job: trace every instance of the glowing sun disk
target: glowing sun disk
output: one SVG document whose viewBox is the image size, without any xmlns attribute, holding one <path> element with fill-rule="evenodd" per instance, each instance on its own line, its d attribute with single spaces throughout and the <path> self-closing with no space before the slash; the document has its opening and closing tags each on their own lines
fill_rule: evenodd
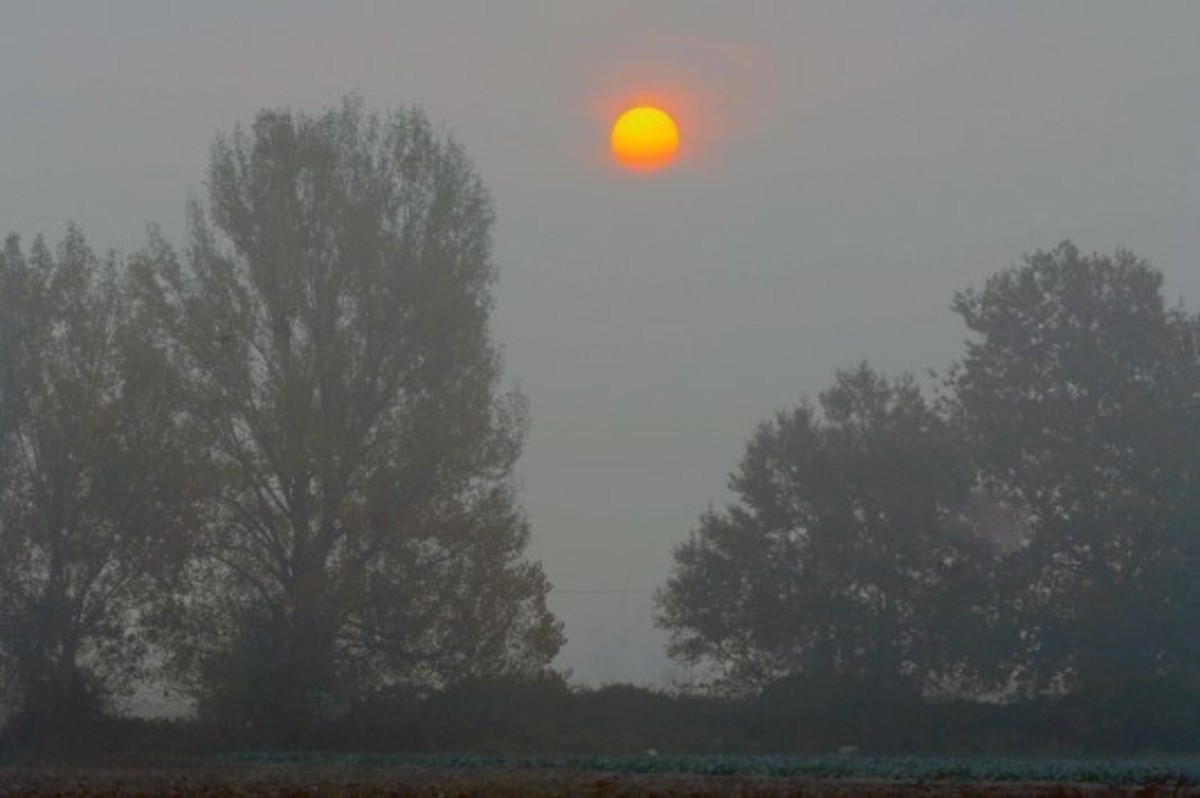
<svg viewBox="0 0 1200 798">
<path fill-rule="evenodd" d="M 648 106 L 640 106 L 628 110 L 621 114 L 612 127 L 611 138 L 612 150 L 621 163 L 632 169 L 655 169 L 666 165 L 674 158 L 680 142 L 678 128 L 671 116 L 659 108 Z"/>
</svg>

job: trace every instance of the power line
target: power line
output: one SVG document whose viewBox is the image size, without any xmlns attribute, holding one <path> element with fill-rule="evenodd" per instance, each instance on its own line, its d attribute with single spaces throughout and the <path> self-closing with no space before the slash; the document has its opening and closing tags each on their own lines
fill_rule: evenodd
<svg viewBox="0 0 1200 798">
<path fill-rule="evenodd" d="M 647 595 L 655 591 L 642 588 L 598 588 L 600 589 L 580 590 L 562 590 L 554 589 L 550 591 L 551 595 Z"/>
</svg>

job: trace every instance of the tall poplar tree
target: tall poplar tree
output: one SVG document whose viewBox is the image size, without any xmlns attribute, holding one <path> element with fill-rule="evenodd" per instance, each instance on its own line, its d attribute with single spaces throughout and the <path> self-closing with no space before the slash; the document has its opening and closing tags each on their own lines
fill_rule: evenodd
<svg viewBox="0 0 1200 798">
<path fill-rule="evenodd" d="M 527 426 L 525 398 L 503 386 L 501 357 L 489 330 L 496 270 L 491 257 L 492 205 L 483 184 L 461 147 L 413 109 L 378 117 L 352 97 L 318 115 L 271 110 L 260 113 L 250 128 L 219 136 L 212 147 L 207 207 L 192 203 L 190 244 L 181 257 L 155 236 L 137 264 L 140 285 L 189 395 L 185 412 L 203 437 L 218 482 L 210 495 L 191 591 L 180 595 L 182 659 L 198 675 L 205 708 L 229 712 L 297 733 L 333 706 L 384 687 L 430 687 L 461 677 L 535 672 L 547 665 L 562 643 L 561 625 L 545 609 L 549 585 L 539 565 L 522 558 L 530 537 L 513 473 Z"/>
</svg>

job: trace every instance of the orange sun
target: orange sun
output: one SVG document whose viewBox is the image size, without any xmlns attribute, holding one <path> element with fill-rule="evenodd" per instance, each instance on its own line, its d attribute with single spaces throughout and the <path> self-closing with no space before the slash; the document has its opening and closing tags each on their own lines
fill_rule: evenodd
<svg viewBox="0 0 1200 798">
<path fill-rule="evenodd" d="M 659 108 L 648 106 L 640 106 L 628 110 L 621 114 L 612 127 L 611 146 L 616 157 L 626 167 L 638 170 L 654 170 L 665 166 L 673 160 L 680 143 L 678 128 L 671 116 Z"/>
</svg>

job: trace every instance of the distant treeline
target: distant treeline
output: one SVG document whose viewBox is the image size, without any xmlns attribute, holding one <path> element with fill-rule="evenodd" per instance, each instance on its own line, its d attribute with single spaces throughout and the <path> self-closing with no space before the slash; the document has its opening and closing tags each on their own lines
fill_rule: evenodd
<svg viewBox="0 0 1200 798">
<path fill-rule="evenodd" d="M 847 754 L 1084 755 L 1194 752 L 1200 744 L 1200 700 L 1194 691 L 1166 680 L 1129 686 L 1117 694 L 1040 698 L 1002 704 L 957 700 L 934 702 L 901 690 L 852 681 L 835 684 L 787 680 L 754 697 L 740 700 L 616 685 L 593 689 L 569 688 L 559 676 L 533 679 L 471 680 L 424 697 L 393 695 L 349 708 L 300 737 L 281 735 L 278 729 L 187 719 L 92 718 L 47 749 L 23 736 L 23 728 L 10 726 L 0 738 L 0 762 L 53 754 L 152 762 L 163 758 L 207 756 L 235 751 L 278 748 L 351 752 L 532 755 L 547 754 Z"/>
</svg>

